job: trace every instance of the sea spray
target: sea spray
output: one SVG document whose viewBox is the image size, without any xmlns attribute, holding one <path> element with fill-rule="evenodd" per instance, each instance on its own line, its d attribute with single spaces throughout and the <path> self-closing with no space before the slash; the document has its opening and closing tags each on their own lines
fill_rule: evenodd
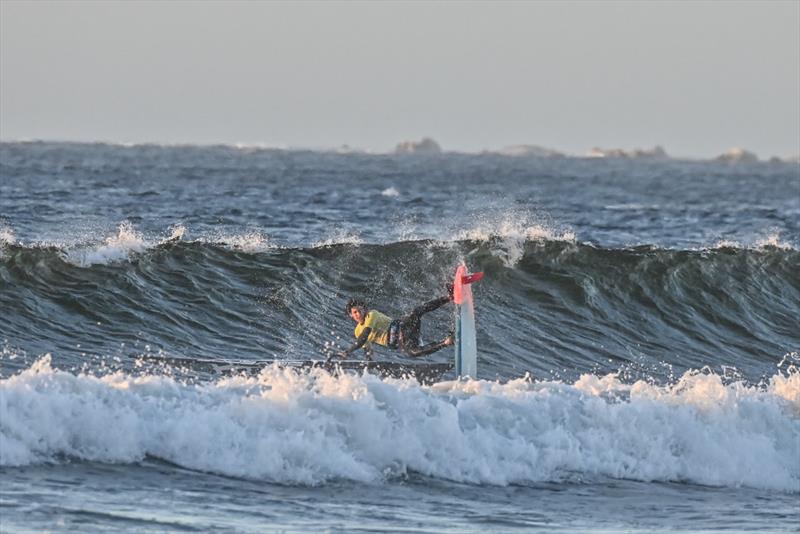
<svg viewBox="0 0 800 534">
<path fill-rule="evenodd" d="M 132 253 L 142 252 L 148 247 L 148 243 L 130 222 L 123 222 L 118 226 L 116 234 L 109 236 L 101 244 L 84 246 L 75 246 L 66 250 L 66 257 L 68 261 L 82 267 L 86 267 L 98 264 L 105 264 L 127 260 Z"/>
</svg>

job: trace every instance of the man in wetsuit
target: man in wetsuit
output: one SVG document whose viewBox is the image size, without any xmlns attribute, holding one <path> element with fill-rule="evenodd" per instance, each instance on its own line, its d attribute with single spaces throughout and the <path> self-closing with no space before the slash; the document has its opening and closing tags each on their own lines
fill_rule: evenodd
<svg viewBox="0 0 800 534">
<path fill-rule="evenodd" d="M 441 297 L 426 303 L 414 309 L 407 315 L 401 319 L 393 319 L 375 310 L 368 310 L 363 300 L 351 299 L 347 302 L 345 311 L 356 323 L 355 332 L 356 341 L 351 347 L 336 354 L 344 359 L 359 348 L 364 348 L 367 359 L 372 359 L 372 343 L 395 349 L 399 349 L 412 357 L 419 357 L 427 355 L 454 344 L 454 338 L 452 333 L 440 341 L 419 346 L 421 316 L 428 312 L 436 310 L 452 300 L 452 286 L 448 286 L 449 295 Z"/>
</svg>

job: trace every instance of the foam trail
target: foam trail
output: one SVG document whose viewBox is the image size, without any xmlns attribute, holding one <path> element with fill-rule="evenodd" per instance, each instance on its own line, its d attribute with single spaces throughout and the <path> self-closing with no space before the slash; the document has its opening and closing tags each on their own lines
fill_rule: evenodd
<svg viewBox="0 0 800 534">
<path fill-rule="evenodd" d="M 47 356 L 19 375 L 0 381 L 0 466 L 16 466 L 55 461 L 62 456 L 94 461 L 128 463 L 151 455 L 191 469 L 293 484 L 319 484 L 336 479 L 375 482 L 410 471 L 461 482 L 498 485 L 607 477 L 654 481 L 678 481 L 717 486 L 746 486 L 800 493 L 800 374 L 795 370 L 777 375 L 765 389 L 723 383 L 719 376 L 689 372 L 673 385 L 660 387 L 641 382 L 626 386 L 612 376 L 585 375 L 573 385 L 551 382 L 530 383 L 522 378 L 505 384 L 485 381 L 447 382 L 428 388 L 409 381 L 350 375 L 335 377 L 321 371 L 302 375 L 288 369 L 267 368 L 257 377 L 236 377 L 199 385 L 186 385 L 166 376 L 131 376 L 120 372 L 105 376 L 77 375 L 52 369 Z"/>
</svg>

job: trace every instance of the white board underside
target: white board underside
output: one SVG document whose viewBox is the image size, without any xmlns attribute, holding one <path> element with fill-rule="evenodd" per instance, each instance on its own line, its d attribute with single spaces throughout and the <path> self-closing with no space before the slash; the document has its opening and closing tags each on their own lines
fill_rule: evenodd
<svg viewBox="0 0 800 534">
<path fill-rule="evenodd" d="M 477 347 L 474 308 L 471 289 L 469 285 L 462 286 L 462 302 L 458 307 L 456 323 L 455 365 L 457 374 L 459 378 L 468 377 L 477 378 Z"/>
</svg>

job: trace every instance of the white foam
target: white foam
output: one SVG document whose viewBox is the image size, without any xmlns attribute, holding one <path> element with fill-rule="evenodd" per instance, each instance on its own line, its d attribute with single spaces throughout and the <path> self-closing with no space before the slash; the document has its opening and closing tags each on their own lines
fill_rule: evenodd
<svg viewBox="0 0 800 534">
<path fill-rule="evenodd" d="M 9 227 L 4 225 L 0 225 L 0 245 L 12 245 L 16 243 L 16 237 L 13 229 Z"/>
<path fill-rule="evenodd" d="M 101 244 L 82 247 L 69 248 L 66 252 L 67 260 L 77 265 L 84 267 L 97 264 L 107 264 L 120 261 L 127 260 L 132 253 L 141 253 L 150 246 L 141 234 L 137 232 L 131 223 L 126 221 L 118 226 L 116 234 L 108 237 Z"/>
<path fill-rule="evenodd" d="M 756 245 L 755 243 L 756 248 L 775 248 L 783 250 L 791 250 L 795 248 L 791 243 L 783 241 L 778 231 L 775 231 L 757 240 Z"/>
<path fill-rule="evenodd" d="M 186 226 L 179 224 L 174 226 L 170 230 L 170 236 L 163 241 L 164 242 L 176 241 L 182 239 L 186 233 Z"/>
<path fill-rule="evenodd" d="M 0 381 L 0 466 L 20 466 L 69 458 L 118 463 L 136 462 L 149 454 L 191 469 L 292 484 L 318 484 L 335 479 L 375 482 L 410 471 L 462 482 L 498 485 L 607 477 L 652 481 L 679 481 L 718 486 L 746 486 L 800 493 L 800 374 L 793 368 L 776 376 L 762 388 L 726 384 L 714 374 L 688 373 L 672 385 L 623 384 L 614 376 L 585 375 L 573 385 L 554 382 L 531 383 L 521 378 L 504 384 L 490 381 L 447 382 L 424 388 L 413 381 L 350 375 L 335 377 L 319 370 L 307 375 L 270 366 L 257 377 L 235 377 L 200 385 L 186 385 L 166 376 L 132 376 L 121 373 L 106 376 L 76 375 L 52 369 L 47 356 L 20 374 Z"/>
<path fill-rule="evenodd" d="M 344 244 L 351 245 L 361 245 L 363 242 L 362 238 L 357 234 L 349 232 L 345 229 L 341 229 L 336 231 L 329 236 L 315 242 L 312 246 L 312 248 L 318 248 Z"/>
<path fill-rule="evenodd" d="M 398 197 L 400 194 L 398 190 L 394 187 L 393 186 L 383 190 L 381 193 L 382 196 L 391 197 Z"/>
<path fill-rule="evenodd" d="M 99 264 L 107 264 L 129 260 L 132 253 L 140 253 L 162 244 L 183 240 L 188 231 L 184 225 L 178 224 L 169 229 L 169 235 L 165 237 L 154 236 L 146 237 L 134 227 L 131 223 L 126 221 L 118 226 L 116 233 L 106 238 L 101 243 L 86 244 L 86 241 L 75 243 L 54 242 L 54 243 L 38 242 L 36 246 L 52 246 L 63 249 L 68 262 L 84 267 Z M 211 243 L 250 253 L 261 252 L 276 248 L 266 235 L 258 231 L 249 231 L 244 233 L 218 234 L 198 237 L 195 242 L 204 243 Z"/>
<path fill-rule="evenodd" d="M 780 231 L 774 230 L 765 233 L 758 237 L 746 239 L 741 241 L 726 239 L 721 239 L 716 242 L 710 247 L 699 247 L 691 249 L 699 251 L 716 250 L 725 248 L 745 250 L 762 250 L 766 248 L 770 248 L 784 250 L 797 250 L 798 246 L 782 237 Z"/>
<path fill-rule="evenodd" d="M 721 239 L 714 244 L 711 248 L 711 250 L 723 249 L 727 248 L 738 249 L 743 247 L 739 242 L 725 239 Z M 700 250 L 705 250 L 701 248 Z"/>
<path fill-rule="evenodd" d="M 576 238 L 575 234 L 572 230 L 555 228 L 541 223 L 532 223 L 525 217 L 515 213 L 511 213 L 497 218 L 481 221 L 480 225 L 463 231 L 456 238 L 481 241 L 488 241 L 494 238 L 510 239 L 559 241 L 574 242 Z"/>
<path fill-rule="evenodd" d="M 217 244 L 229 247 L 233 249 L 249 253 L 255 253 L 264 252 L 276 248 L 270 241 L 266 235 L 258 231 L 251 231 L 241 234 L 217 235 L 207 241 Z"/>
<path fill-rule="evenodd" d="M 6 253 L 5 250 L 5 246 L 12 245 L 16 243 L 16 237 L 13 230 L 9 227 L 0 224 L 0 259 L 4 258 Z"/>
<path fill-rule="evenodd" d="M 485 217 L 478 225 L 457 234 L 456 240 L 469 240 L 487 242 L 492 242 L 494 246 L 494 253 L 509 267 L 515 266 L 522 258 L 524 254 L 526 241 L 559 241 L 572 243 L 576 242 L 576 235 L 572 230 L 561 228 L 542 223 L 532 222 L 530 216 L 525 213 L 505 212 L 499 216 Z"/>
</svg>

